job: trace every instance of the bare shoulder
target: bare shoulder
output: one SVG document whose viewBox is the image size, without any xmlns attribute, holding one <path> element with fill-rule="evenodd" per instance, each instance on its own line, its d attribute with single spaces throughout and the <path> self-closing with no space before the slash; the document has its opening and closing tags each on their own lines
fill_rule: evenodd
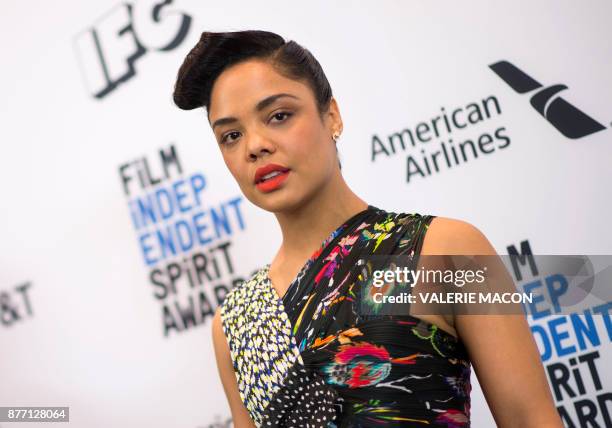
<svg viewBox="0 0 612 428">
<path fill-rule="evenodd" d="M 498 426 L 545 427 L 563 427 L 555 408 L 537 347 L 526 319 L 522 313 L 508 315 L 498 314 L 454 314 L 453 325 L 466 347 L 480 384 Z M 430 223 L 424 238 L 421 254 L 430 255 L 496 255 L 494 248 L 481 230 L 469 222 L 458 219 L 443 217 L 435 217 Z M 511 278 L 506 271 L 507 279 L 511 282 Z"/>
<path fill-rule="evenodd" d="M 495 250 L 485 235 L 478 227 L 464 220 L 447 217 L 435 217 L 431 222 L 425 235 L 421 253 L 424 255 L 456 255 L 469 254 L 492 255 L 496 254 Z"/>
</svg>

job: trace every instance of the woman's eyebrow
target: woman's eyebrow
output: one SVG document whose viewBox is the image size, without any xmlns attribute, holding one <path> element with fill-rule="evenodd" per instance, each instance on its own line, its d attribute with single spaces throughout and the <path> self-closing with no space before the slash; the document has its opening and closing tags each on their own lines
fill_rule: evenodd
<svg viewBox="0 0 612 428">
<path fill-rule="evenodd" d="M 300 100 L 299 98 L 293 95 L 286 93 L 278 93 L 280 94 L 275 94 L 267 97 L 258 102 L 255 107 L 255 111 L 259 112 L 264 109 L 268 106 L 273 103 L 278 99 L 284 97 L 288 97 Z M 215 121 L 212 125 L 213 131 L 216 126 L 237 122 L 237 118 L 233 117 L 224 117 L 226 118 L 221 118 Z"/>
</svg>

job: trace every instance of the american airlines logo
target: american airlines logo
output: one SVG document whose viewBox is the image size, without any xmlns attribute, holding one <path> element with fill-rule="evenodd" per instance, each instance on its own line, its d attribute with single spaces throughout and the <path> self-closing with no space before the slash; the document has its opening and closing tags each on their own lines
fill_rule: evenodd
<svg viewBox="0 0 612 428">
<path fill-rule="evenodd" d="M 151 51 L 167 52 L 177 48 L 185 39 L 191 25 L 192 17 L 173 8 L 173 0 L 141 0 L 136 3 L 119 3 L 93 24 L 74 37 L 74 46 L 76 54 L 87 89 L 94 98 L 100 99 L 108 95 L 121 84 L 137 75 L 136 62 Z"/>
<path fill-rule="evenodd" d="M 607 128 L 558 95 L 561 90 L 568 89 L 567 85 L 559 84 L 546 87 L 508 61 L 503 60 L 488 66 L 514 90 L 520 94 L 524 94 L 538 89 L 538 91 L 531 95 L 530 104 L 550 123 L 567 138 L 574 139 L 581 138 Z"/>
</svg>

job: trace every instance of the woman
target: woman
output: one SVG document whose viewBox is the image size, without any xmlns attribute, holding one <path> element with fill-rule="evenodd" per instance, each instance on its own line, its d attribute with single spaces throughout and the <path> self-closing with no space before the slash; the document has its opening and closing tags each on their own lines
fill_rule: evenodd
<svg viewBox="0 0 612 428">
<path fill-rule="evenodd" d="M 470 372 L 473 365 L 497 424 L 504 427 L 561 427 L 535 345 L 524 316 L 405 315 L 365 316 L 357 305 L 367 298 L 358 287 L 359 265 L 371 255 L 405 255 L 416 263 L 419 255 L 448 254 L 496 254 L 491 245 L 477 228 L 461 220 L 428 215 L 388 212 L 365 202 L 348 187 L 341 174 L 336 145 L 343 126 L 337 103 L 321 67 L 308 50 L 273 33 L 258 30 L 222 33 L 204 33 L 179 69 L 173 101 L 182 109 L 204 108 L 225 162 L 244 194 L 254 204 L 276 215 L 284 240 L 273 260 L 229 293 L 213 319 L 213 338 L 218 368 L 236 426 L 349 427 L 469 426 L 470 402 Z"/>
</svg>

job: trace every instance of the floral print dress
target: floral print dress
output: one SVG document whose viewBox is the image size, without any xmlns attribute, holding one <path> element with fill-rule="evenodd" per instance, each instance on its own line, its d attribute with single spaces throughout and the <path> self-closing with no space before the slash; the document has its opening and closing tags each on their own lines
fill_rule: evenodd
<svg viewBox="0 0 612 428">
<path fill-rule="evenodd" d="M 471 364 L 462 341 L 433 324 L 411 315 L 366 315 L 360 305 L 377 305 L 362 294 L 358 267 L 367 256 L 386 255 L 404 255 L 417 263 L 425 233 L 434 216 L 411 213 L 392 213 L 368 204 L 366 209 L 352 216 L 332 232 L 306 262 L 281 299 L 268 277 L 269 263 L 258 270 L 253 276 L 230 291 L 221 307 L 222 326 L 229 345 L 241 398 L 257 427 L 436 427 L 457 428 L 470 426 Z"/>
</svg>

